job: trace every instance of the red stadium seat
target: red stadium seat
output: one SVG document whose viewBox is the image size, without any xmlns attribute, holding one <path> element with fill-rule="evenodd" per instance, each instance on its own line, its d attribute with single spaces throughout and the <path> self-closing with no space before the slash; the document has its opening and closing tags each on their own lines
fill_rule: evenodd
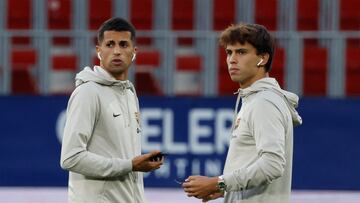
<svg viewBox="0 0 360 203">
<path fill-rule="evenodd" d="M 188 96 L 192 96 L 201 95 L 201 94 L 203 87 L 202 88 L 203 80 L 201 75 L 201 71 L 203 68 L 202 61 L 203 61 L 201 56 L 197 55 L 193 54 L 195 55 L 178 55 L 176 58 L 176 63 L 175 88 L 175 94 L 177 95 Z"/>
<path fill-rule="evenodd" d="M 273 59 L 272 66 L 272 68 L 269 74 L 270 76 L 276 78 L 276 79 L 281 87 L 284 87 L 284 73 L 285 61 L 286 57 L 285 56 L 285 52 L 283 48 L 278 47 L 275 52 Z"/>
<path fill-rule="evenodd" d="M 360 11 L 359 13 L 360 7 L 360 2 L 357 0 L 341 0 L 340 3 L 340 29 L 343 30 L 352 30 L 356 31 L 360 30 Z"/>
<path fill-rule="evenodd" d="M 52 62 L 53 70 L 59 70 L 74 71 L 74 73 L 77 69 L 77 59 L 76 55 L 70 54 L 64 55 L 66 54 L 61 54 L 63 55 L 53 55 L 52 58 Z"/>
<path fill-rule="evenodd" d="M 32 7 L 31 0 L 8 0 L 7 3 L 7 10 L 8 14 L 7 23 L 7 27 L 10 29 L 29 29 L 31 28 L 32 12 Z"/>
<path fill-rule="evenodd" d="M 345 64 L 346 70 L 345 68 L 346 82 L 346 94 L 349 96 L 360 96 L 360 58 L 359 60 L 360 52 L 360 48 L 358 47 L 348 47 L 346 51 L 346 60 Z"/>
<path fill-rule="evenodd" d="M 220 0 L 214 0 L 213 13 L 214 16 L 213 27 L 214 30 L 223 30 L 229 26 L 229 25 L 237 23 L 236 22 L 235 11 L 236 7 L 235 0 L 226 0 L 228 1 Z"/>
<path fill-rule="evenodd" d="M 66 30 L 71 29 L 72 13 L 72 4 L 71 0 L 48 0 L 47 2 L 48 22 L 48 28 L 51 30 Z"/>
<path fill-rule="evenodd" d="M 72 27 L 72 4 L 71 0 L 48 0 L 47 2 L 48 24 L 48 29 L 53 30 L 70 30 Z M 53 44 L 56 45 L 69 45 L 71 40 L 67 37 L 54 37 L 53 40 Z"/>
<path fill-rule="evenodd" d="M 173 13 L 172 20 L 172 29 L 175 30 L 193 30 L 194 28 L 194 14 L 195 4 L 194 0 L 173 0 L 172 3 L 172 15 Z"/>
<path fill-rule="evenodd" d="M 131 1 L 130 18 L 130 20 L 138 31 L 141 30 L 152 30 L 153 28 L 153 0 L 137 0 L 135 1 Z M 137 37 L 137 44 L 148 45 L 152 44 L 151 43 L 151 39 L 147 37 Z"/>
<path fill-rule="evenodd" d="M 356 31 L 360 30 L 360 11 L 359 13 L 360 7 L 360 1 L 356 0 L 341 0 L 340 3 L 340 20 L 339 18 L 340 24 L 340 29 L 343 30 L 347 31 L 349 30 Z M 351 39 L 347 39 L 347 46 L 350 47 L 358 47 L 360 46 L 360 42 L 359 38 L 349 38 Z"/>
<path fill-rule="evenodd" d="M 75 88 L 74 84 L 74 80 L 76 72 L 77 72 L 77 56 L 74 54 L 65 53 L 63 54 L 59 54 L 53 55 L 51 56 L 52 64 L 52 69 L 50 70 L 49 91 L 52 94 L 70 94 L 73 90 Z"/>
<path fill-rule="evenodd" d="M 193 30 L 194 28 L 194 17 L 195 1 L 193 0 L 173 0 L 172 3 L 172 29 L 175 30 Z M 178 43 L 181 45 L 191 45 L 193 42 L 191 38 L 179 38 Z"/>
<path fill-rule="evenodd" d="M 159 82 L 155 76 L 153 72 L 155 68 L 156 69 L 160 67 L 161 56 L 159 52 L 150 50 L 151 51 L 139 51 L 137 52 L 137 56 L 135 62 L 136 66 L 135 77 L 135 84 L 137 91 L 139 95 L 162 95 L 162 90 L 159 84 Z"/>
<path fill-rule="evenodd" d="M 32 25 L 32 7 L 31 0 L 7 0 L 7 9 L 6 9 L 8 13 L 7 18 L 7 28 L 10 29 L 22 29 L 26 30 L 31 29 Z M 31 42 L 29 37 L 18 37 L 16 36 L 12 38 L 12 44 L 22 44 L 27 45 Z"/>
<path fill-rule="evenodd" d="M 277 15 L 278 11 L 277 0 L 256 0 L 255 3 L 255 22 L 258 24 L 264 25 L 267 29 L 273 31 L 277 29 Z"/>
<path fill-rule="evenodd" d="M 27 70 L 37 63 L 37 55 L 36 50 L 29 48 L 25 48 L 27 49 L 13 49 L 11 52 L 11 64 L 13 69 L 26 70 Z"/>
<path fill-rule="evenodd" d="M 304 47 L 304 57 L 303 64 L 304 62 L 303 73 L 303 91 L 304 95 L 309 96 L 325 96 L 327 88 L 327 68 L 328 54 L 326 48 L 316 47 L 308 47 L 310 48 Z"/>
<path fill-rule="evenodd" d="M 320 9 L 319 10 L 320 5 L 318 4 L 320 4 L 319 0 L 304 1 L 299 0 L 301 1 L 297 1 L 298 14 L 297 19 L 297 29 L 302 31 L 303 30 L 318 30 L 319 28 L 319 22 L 318 18 Z"/>
<path fill-rule="evenodd" d="M 155 81 L 153 76 L 152 78 L 152 75 L 146 72 L 137 72 L 136 75 L 135 85 L 137 92 L 138 95 L 142 96 L 146 95 L 150 95 L 159 96 L 163 94 L 161 88 L 156 80 Z"/>
<path fill-rule="evenodd" d="M 37 93 L 37 86 L 36 82 L 31 74 L 31 70 L 36 63 L 37 65 L 38 57 L 35 49 L 13 49 L 11 52 L 11 56 L 12 78 L 11 85 L 12 93 L 17 94 L 33 94 Z"/>
<path fill-rule="evenodd" d="M 112 0 L 100 0 L 102 1 L 96 0 L 90 0 L 89 3 L 89 29 L 93 30 L 97 30 L 101 25 L 103 22 L 112 17 L 112 9 L 113 5 L 112 4 Z"/>
<path fill-rule="evenodd" d="M 197 55 L 181 55 L 176 57 L 176 69 L 179 71 L 191 71 L 200 72 L 202 69 L 202 57 Z"/>
<path fill-rule="evenodd" d="M 158 68 L 160 65 L 160 53 L 157 51 L 139 51 L 137 54 L 136 59 L 135 61 L 136 65 L 151 66 L 155 68 Z"/>
</svg>

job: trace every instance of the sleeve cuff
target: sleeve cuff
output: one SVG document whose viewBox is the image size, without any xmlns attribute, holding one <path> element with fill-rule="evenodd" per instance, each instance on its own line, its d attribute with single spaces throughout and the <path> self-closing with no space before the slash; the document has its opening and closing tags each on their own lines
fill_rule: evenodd
<svg viewBox="0 0 360 203">
<path fill-rule="evenodd" d="M 243 190 L 243 186 L 238 183 L 237 180 L 236 175 L 235 177 L 234 173 L 228 173 L 230 174 L 225 174 L 223 175 L 224 181 L 226 185 L 226 191 L 238 191 Z"/>
<path fill-rule="evenodd" d="M 115 167 L 119 174 L 119 175 L 123 175 L 128 173 L 132 171 L 132 160 L 130 159 L 115 159 L 114 161 Z"/>
</svg>

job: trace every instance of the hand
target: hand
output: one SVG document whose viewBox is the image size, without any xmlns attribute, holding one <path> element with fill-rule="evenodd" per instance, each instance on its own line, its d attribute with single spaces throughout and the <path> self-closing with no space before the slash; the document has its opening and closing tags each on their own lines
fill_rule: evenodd
<svg viewBox="0 0 360 203">
<path fill-rule="evenodd" d="M 202 202 L 207 202 L 211 200 L 214 200 L 221 197 L 224 197 L 224 192 L 216 192 L 212 194 L 211 194 L 206 197 L 202 199 Z"/>
<path fill-rule="evenodd" d="M 161 153 L 160 151 L 152 151 L 152 152 L 142 155 L 136 157 L 132 159 L 132 166 L 133 166 L 132 170 L 135 171 L 139 171 L 146 172 L 154 170 L 160 168 L 164 161 L 164 157 L 162 157 L 162 159 L 154 161 L 151 158 Z"/>
<path fill-rule="evenodd" d="M 183 184 L 184 191 L 186 192 L 188 197 L 193 197 L 191 196 L 201 199 L 209 199 L 209 195 L 220 192 L 217 186 L 218 178 L 218 177 L 195 176 L 194 176 L 189 176 Z"/>
</svg>

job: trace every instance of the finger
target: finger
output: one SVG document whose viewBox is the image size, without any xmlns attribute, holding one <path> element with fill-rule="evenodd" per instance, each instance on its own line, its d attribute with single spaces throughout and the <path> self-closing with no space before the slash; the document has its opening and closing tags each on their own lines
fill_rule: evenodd
<svg viewBox="0 0 360 203">
<path fill-rule="evenodd" d="M 184 181 L 190 181 L 194 179 L 194 176 L 190 176 Z"/>
<path fill-rule="evenodd" d="M 210 200 L 211 199 L 209 195 L 208 197 L 204 197 L 202 200 L 202 202 L 206 202 Z"/>
<path fill-rule="evenodd" d="M 191 187 L 191 183 L 189 182 L 185 182 L 181 185 L 185 188 L 190 188 Z"/>
<path fill-rule="evenodd" d="M 146 154 L 146 156 L 149 160 L 152 156 L 153 157 L 160 153 L 160 151 L 159 150 L 156 150 L 152 151 Z"/>
</svg>

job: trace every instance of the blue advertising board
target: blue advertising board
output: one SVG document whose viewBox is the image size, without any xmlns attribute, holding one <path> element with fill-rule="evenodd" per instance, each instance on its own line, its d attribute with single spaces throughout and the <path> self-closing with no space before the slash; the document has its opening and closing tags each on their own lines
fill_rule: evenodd
<svg viewBox="0 0 360 203">
<path fill-rule="evenodd" d="M 142 147 L 144 152 L 156 149 L 161 150 L 168 154 L 166 161 L 162 168 L 154 172 L 145 174 L 145 187 L 179 187 L 175 180 L 182 180 L 190 175 L 199 175 L 215 176 L 221 174 L 227 152 L 230 128 L 233 117 L 234 97 L 209 98 L 151 97 L 140 97 L 142 129 Z M 60 160 L 61 138 L 65 117 L 65 113 L 68 97 L 64 96 L 10 96 L 0 98 L 0 186 L 66 186 L 68 173 L 60 168 Z M 304 121 L 303 125 L 295 129 L 294 142 L 293 189 L 360 189 L 360 178 L 357 174 L 360 169 L 360 162 L 356 161 L 360 153 L 358 145 L 360 140 L 357 117 L 360 113 L 360 99 L 345 99 L 303 98 L 300 104 L 299 111 Z"/>
</svg>

